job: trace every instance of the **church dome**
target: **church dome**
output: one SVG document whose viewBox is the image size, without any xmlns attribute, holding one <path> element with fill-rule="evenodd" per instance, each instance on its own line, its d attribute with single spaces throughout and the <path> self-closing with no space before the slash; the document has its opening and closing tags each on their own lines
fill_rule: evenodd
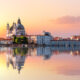
<svg viewBox="0 0 80 80">
<path fill-rule="evenodd" d="M 8 37 L 12 37 L 12 35 L 17 35 L 15 36 L 20 35 L 25 35 L 25 29 L 23 25 L 21 24 L 21 20 L 19 18 L 16 25 L 16 23 L 12 23 L 14 24 L 9 28 L 9 25 L 7 25 L 7 33 Z"/>
<path fill-rule="evenodd" d="M 22 24 L 17 24 L 17 29 L 20 29 L 18 30 L 22 29 L 23 31 L 24 27 Z"/>
<path fill-rule="evenodd" d="M 22 29 L 23 31 L 24 27 L 21 23 L 21 21 L 22 20 L 18 19 L 17 24 L 17 29 L 20 29 L 18 30 Z"/>
</svg>

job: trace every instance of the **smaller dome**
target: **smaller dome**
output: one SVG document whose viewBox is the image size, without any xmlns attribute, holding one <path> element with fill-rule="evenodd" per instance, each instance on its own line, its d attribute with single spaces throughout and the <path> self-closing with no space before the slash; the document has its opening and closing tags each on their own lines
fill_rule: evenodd
<svg viewBox="0 0 80 80">
<path fill-rule="evenodd" d="M 13 22 L 13 24 L 10 28 L 10 31 L 13 31 L 14 27 L 14 25 L 15 25 L 17 24 Z"/>
<path fill-rule="evenodd" d="M 10 29 L 11 32 L 13 30 L 13 26 L 11 26 Z"/>
</svg>

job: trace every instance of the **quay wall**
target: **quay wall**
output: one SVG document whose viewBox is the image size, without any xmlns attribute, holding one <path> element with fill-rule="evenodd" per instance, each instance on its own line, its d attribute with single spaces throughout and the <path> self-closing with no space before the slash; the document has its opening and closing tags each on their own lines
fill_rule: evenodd
<svg viewBox="0 0 80 80">
<path fill-rule="evenodd" d="M 52 40 L 51 43 L 52 46 L 67 46 L 65 47 L 70 46 L 80 46 L 80 40 Z"/>
</svg>

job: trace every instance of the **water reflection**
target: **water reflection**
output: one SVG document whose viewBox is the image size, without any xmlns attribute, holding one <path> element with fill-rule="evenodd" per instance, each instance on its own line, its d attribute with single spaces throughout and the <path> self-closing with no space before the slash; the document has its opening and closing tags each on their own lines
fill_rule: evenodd
<svg viewBox="0 0 80 80">
<path fill-rule="evenodd" d="M 52 54 L 52 52 L 51 47 L 38 47 L 37 50 L 37 56 L 43 56 L 44 58 L 44 60 L 50 59 L 50 58 Z"/>
<path fill-rule="evenodd" d="M 13 70 L 17 70 L 20 75 L 20 73 L 23 69 L 26 74 L 28 72 L 24 70 L 28 69 L 26 70 L 30 69 L 29 70 L 31 69 L 31 73 L 33 70 L 34 74 L 37 68 L 36 67 L 37 65 L 38 69 L 39 70 L 43 70 L 43 72 L 46 68 L 46 72 L 44 73 L 51 71 L 50 75 L 51 74 L 56 73 L 57 75 L 61 74 L 66 75 L 80 75 L 80 56 L 79 58 L 80 54 L 80 47 L 74 47 L 76 48 L 68 47 L 70 48 L 64 47 L 39 47 L 35 48 L 0 48 L 0 53 L 7 53 L 5 54 L 6 56 L 6 62 L 8 69 L 10 66 L 11 65 L 13 69 Z M 63 80 L 65 80 L 64 78 Z"/>
<path fill-rule="evenodd" d="M 37 56 L 44 56 L 44 59 L 50 59 L 50 57 L 54 55 L 58 55 L 62 53 L 67 54 L 69 54 L 73 56 L 77 56 L 78 55 L 79 57 L 80 53 L 80 47 L 73 47 L 75 48 L 69 47 L 38 47 L 37 50 Z"/>
<path fill-rule="evenodd" d="M 20 71 L 24 65 L 25 59 L 26 59 L 26 55 L 28 51 L 28 48 L 12 48 L 14 49 L 9 49 L 6 55 L 7 57 L 7 67 L 9 67 L 10 63 L 12 65 L 13 69 L 17 69 L 19 74 L 20 72 Z"/>
</svg>

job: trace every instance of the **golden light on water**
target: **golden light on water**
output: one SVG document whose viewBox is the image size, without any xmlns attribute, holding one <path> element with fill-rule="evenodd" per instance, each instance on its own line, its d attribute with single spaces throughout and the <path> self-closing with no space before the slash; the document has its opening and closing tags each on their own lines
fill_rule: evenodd
<svg viewBox="0 0 80 80">
<path fill-rule="evenodd" d="M 56 53 L 57 52 L 54 52 L 50 59 L 46 60 L 45 61 L 43 57 L 45 56 L 37 56 L 36 57 L 37 53 L 36 49 L 30 53 L 33 55 L 29 56 L 29 55 L 24 56 L 25 60 L 24 59 L 24 64 L 21 69 L 19 74 L 17 67 L 15 70 L 12 65 L 11 63 L 8 68 L 7 63 L 7 55 L 11 55 L 12 54 L 14 58 L 18 56 L 17 55 L 15 56 L 14 57 L 13 53 L 10 53 L 6 51 L 5 53 L 4 49 L 0 54 L 0 79 L 5 80 L 5 79 L 10 80 L 12 79 L 13 80 L 15 79 L 13 78 L 18 79 L 22 79 L 26 80 L 27 79 L 32 80 L 32 79 L 34 80 L 36 79 L 41 80 L 45 80 L 43 79 L 49 80 L 49 79 L 51 80 L 56 79 L 54 80 L 58 79 L 65 80 L 67 77 L 70 80 L 75 80 L 73 79 L 77 80 L 75 79 L 79 80 L 80 76 L 79 78 L 80 72 L 80 67 L 79 62 L 80 64 L 79 58 L 79 54 L 76 58 L 74 54 L 74 56 L 69 55 L 71 54 L 67 52 L 62 53 L 58 52 L 57 56 Z M 77 50 L 76 52 L 78 52 Z"/>
</svg>

